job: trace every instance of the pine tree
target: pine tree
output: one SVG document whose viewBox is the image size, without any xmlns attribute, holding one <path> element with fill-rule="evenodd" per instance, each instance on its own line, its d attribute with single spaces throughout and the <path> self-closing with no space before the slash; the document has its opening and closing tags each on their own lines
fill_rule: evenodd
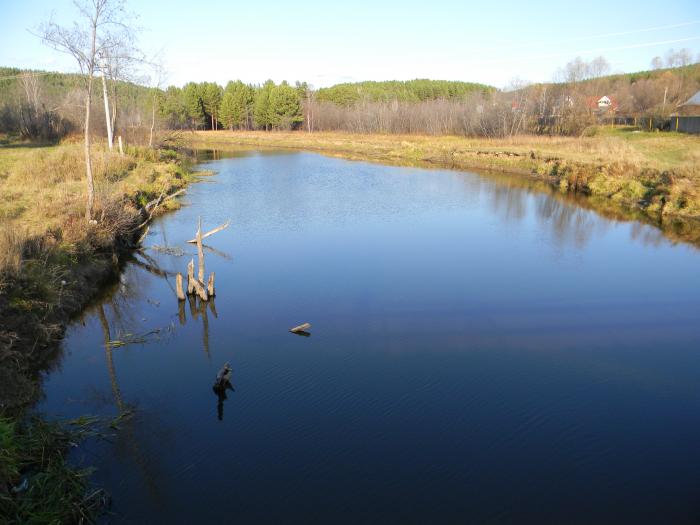
<svg viewBox="0 0 700 525">
<path fill-rule="evenodd" d="M 269 99 L 268 120 L 272 128 L 277 129 L 292 129 L 303 121 L 299 92 L 285 81 L 278 86 L 274 87 L 271 91 Z"/>
<path fill-rule="evenodd" d="M 229 91 L 225 91 L 221 103 L 219 114 L 221 121 L 225 127 L 232 130 L 236 127 L 240 125 L 240 117 L 237 110 L 233 93 Z"/>
<path fill-rule="evenodd" d="M 167 122 L 170 127 L 177 128 L 181 128 L 186 125 L 188 118 L 186 105 L 185 104 L 183 90 L 174 86 L 169 86 L 159 99 L 159 113 Z"/>
<path fill-rule="evenodd" d="M 270 114 L 270 98 L 272 93 L 276 86 L 272 80 L 268 80 L 256 91 L 254 101 L 254 118 L 256 127 L 267 130 L 271 127 Z"/>
<path fill-rule="evenodd" d="M 203 106 L 206 114 L 211 124 L 211 129 L 217 129 L 218 125 L 218 113 L 222 98 L 222 88 L 216 83 L 205 82 L 200 85 Z"/>
<path fill-rule="evenodd" d="M 205 125 L 205 111 L 200 86 L 192 81 L 184 86 L 183 91 L 184 104 L 186 111 L 187 117 L 191 125 L 196 129 Z"/>
</svg>

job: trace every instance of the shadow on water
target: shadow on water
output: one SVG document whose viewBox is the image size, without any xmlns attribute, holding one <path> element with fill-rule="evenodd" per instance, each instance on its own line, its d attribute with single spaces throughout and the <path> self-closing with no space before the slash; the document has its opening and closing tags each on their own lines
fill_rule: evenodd
<svg viewBox="0 0 700 525">
<path fill-rule="evenodd" d="M 118 430 L 117 437 L 117 449 L 124 449 L 137 467 L 153 501 L 156 505 L 161 507 L 166 504 L 160 489 L 160 483 L 153 464 L 153 457 L 142 450 L 137 426 L 139 417 L 137 403 L 129 404 L 125 402 L 118 382 L 113 353 L 115 349 L 107 316 L 105 312 L 105 305 L 110 305 L 117 324 L 122 319 L 118 313 L 120 309 L 116 300 L 119 295 L 114 294 L 104 303 L 95 306 L 102 330 L 107 370 L 112 393 L 118 414 L 112 425 Z"/>
</svg>

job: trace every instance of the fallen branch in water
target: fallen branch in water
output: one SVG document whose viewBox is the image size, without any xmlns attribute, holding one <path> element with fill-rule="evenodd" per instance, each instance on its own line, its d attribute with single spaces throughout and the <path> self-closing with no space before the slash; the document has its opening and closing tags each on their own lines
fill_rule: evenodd
<svg viewBox="0 0 700 525">
<path fill-rule="evenodd" d="M 159 338 L 149 338 L 149 336 L 154 335 L 160 335 L 161 331 L 160 329 L 155 329 L 141 335 L 136 335 L 128 333 L 123 334 L 121 339 L 106 341 L 106 345 L 112 348 L 115 348 L 125 346 L 132 344 L 146 343 L 150 341 L 156 340 Z"/>
<path fill-rule="evenodd" d="M 227 228 L 230 224 L 230 219 L 223 224 L 215 228 L 208 232 L 201 235 L 202 240 L 222 230 Z M 196 244 L 197 242 L 197 238 L 196 238 L 186 241 L 189 243 Z"/>
<path fill-rule="evenodd" d="M 165 190 L 163 190 L 158 198 L 148 203 L 142 208 L 142 212 L 146 214 L 147 218 L 139 225 L 132 231 L 138 231 L 149 223 L 152 219 L 154 214 L 160 205 L 169 200 L 185 192 L 185 189 L 181 189 L 165 197 Z M 139 242 L 143 239 L 143 235 Z"/>
<path fill-rule="evenodd" d="M 161 253 L 178 257 L 184 256 L 185 254 L 184 250 L 179 247 L 174 247 L 157 245 L 153 245 L 148 248 L 154 251 Z"/>
</svg>

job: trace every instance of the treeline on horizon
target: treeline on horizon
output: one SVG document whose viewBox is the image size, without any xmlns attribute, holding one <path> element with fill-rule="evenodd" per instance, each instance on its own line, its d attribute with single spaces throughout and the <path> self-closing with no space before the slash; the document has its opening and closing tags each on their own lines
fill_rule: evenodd
<svg viewBox="0 0 700 525">
<path fill-rule="evenodd" d="M 157 115 L 158 129 L 184 130 L 193 129 L 344 131 L 360 133 L 405 133 L 501 137 L 519 133 L 576 134 L 597 121 L 602 114 L 590 102 L 604 95 L 613 99 L 617 114 L 627 116 L 667 116 L 700 88 L 700 64 L 693 64 L 688 53 L 670 50 L 665 59 L 656 57 L 649 72 L 609 75 L 610 65 L 601 56 L 588 62 L 578 58 L 563 66 L 553 83 L 512 85 L 507 91 L 476 83 L 422 79 L 399 81 L 346 83 L 315 90 L 305 83 L 275 83 L 271 79 L 259 86 L 231 80 L 225 87 L 213 82 L 189 83 L 182 87 L 148 88 L 131 82 L 109 80 L 109 94 L 117 132 L 136 142 Z M 27 137 L 55 138 L 81 129 L 82 109 L 80 102 L 83 85 L 80 75 L 23 71 L 0 67 L 0 132 L 16 132 Z M 90 126 L 99 134 L 106 128 L 104 114 L 100 115 L 101 96 L 92 101 L 95 107 Z"/>
<path fill-rule="evenodd" d="M 313 91 L 306 82 L 298 82 L 293 86 L 284 81 L 276 85 L 271 79 L 261 85 L 244 84 L 241 80 L 228 82 L 224 88 L 215 83 L 207 82 L 197 83 L 191 82 L 181 88 L 170 86 L 159 97 L 159 112 L 171 128 L 214 129 L 233 129 L 292 130 L 307 122 L 308 128 L 312 130 L 314 117 L 322 124 L 329 104 L 352 110 L 360 103 L 415 103 L 439 100 L 460 101 L 476 93 L 488 96 L 497 89 L 486 85 L 455 81 L 417 79 L 409 81 L 363 82 L 352 84 L 341 84 Z"/>
<path fill-rule="evenodd" d="M 405 81 L 369 81 L 337 84 L 331 87 L 317 89 L 316 98 L 319 102 L 330 102 L 344 106 L 351 106 L 361 102 L 390 102 L 394 101 L 407 102 L 421 102 L 440 99 L 449 100 L 459 100 L 475 93 L 489 94 L 496 91 L 496 87 L 470 82 L 420 79 Z"/>
</svg>

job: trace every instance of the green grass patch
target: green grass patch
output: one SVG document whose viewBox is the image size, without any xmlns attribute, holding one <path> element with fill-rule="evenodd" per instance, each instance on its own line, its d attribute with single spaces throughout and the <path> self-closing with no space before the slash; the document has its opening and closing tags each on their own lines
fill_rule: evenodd
<svg viewBox="0 0 700 525">
<path fill-rule="evenodd" d="M 101 490 L 88 495 L 90 470 L 73 468 L 66 460 L 68 450 L 93 430 L 87 425 L 73 425 L 71 429 L 58 423 L 49 423 L 36 418 L 21 422 L 0 418 L 0 514 L 7 525 L 47 525 L 75 523 L 93 523 L 103 505 Z"/>
</svg>

